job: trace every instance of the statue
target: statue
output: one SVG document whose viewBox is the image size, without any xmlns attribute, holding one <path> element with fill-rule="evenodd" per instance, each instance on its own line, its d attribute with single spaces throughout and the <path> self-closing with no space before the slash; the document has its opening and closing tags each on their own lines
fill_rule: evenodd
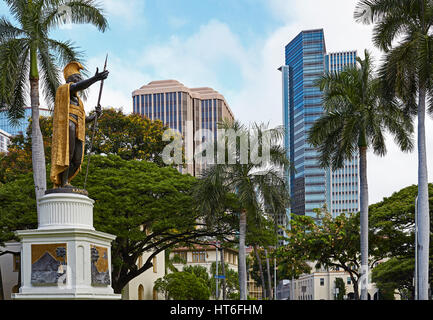
<svg viewBox="0 0 433 320">
<path fill-rule="evenodd" d="M 54 188 L 74 188 L 70 183 L 80 170 L 84 155 L 85 131 L 85 123 L 94 120 L 101 112 L 101 105 L 95 106 L 96 114 L 86 117 L 83 104 L 77 93 L 87 88 L 96 82 L 107 78 L 109 71 L 105 70 L 99 73 L 97 68 L 95 75 L 89 79 L 83 80 L 79 71 L 84 68 L 79 62 L 73 61 L 66 65 L 63 72 L 66 84 L 59 86 L 56 92 L 53 122 L 53 129 L 51 159 L 51 169 L 50 178 L 54 185 Z"/>
</svg>

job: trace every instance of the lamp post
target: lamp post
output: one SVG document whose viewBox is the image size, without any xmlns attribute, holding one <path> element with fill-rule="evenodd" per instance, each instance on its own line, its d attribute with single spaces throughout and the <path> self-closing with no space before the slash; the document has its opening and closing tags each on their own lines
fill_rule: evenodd
<svg viewBox="0 0 433 320">
<path fill-rule="evenodd" d="M 219 281 L 218 276 L 218 241 L 216 241 L 216 246 L 215 244 L 216 250 L 216 294 L 215 299 L 218 300 L 218 279 Z"/>
</svg>

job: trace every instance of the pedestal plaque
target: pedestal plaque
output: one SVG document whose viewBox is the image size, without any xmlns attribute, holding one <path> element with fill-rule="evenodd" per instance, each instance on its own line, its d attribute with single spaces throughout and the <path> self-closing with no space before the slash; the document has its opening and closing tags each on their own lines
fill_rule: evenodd
<svg viewBox="0 0 433 320">
<path fill-rule="evenodd" d="M 83 193 L 68 192 L 70 193 L 47 192 L 39 201 L 40 211 L 38 229 L 34 230 L 23 230 L 15 232 L 22 242 L 21 257 L 21 272 L 22 282 L 18 293 L 12 295 L 12 299 L 120 299 L 122 295 L 114 294 L 111 284 L 111 243 L 116 237 L 106 233 L 95 231 L 93 224 L 93 201 Z"/>
</svg>

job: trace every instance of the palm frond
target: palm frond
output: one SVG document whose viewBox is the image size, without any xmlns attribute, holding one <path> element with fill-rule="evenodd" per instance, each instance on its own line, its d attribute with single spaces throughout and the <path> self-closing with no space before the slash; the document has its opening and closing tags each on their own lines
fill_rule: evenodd
<svg viewBox="0 0 433 320">
<path fill-rule="evenodd" d="M 108 28 L 108 23 L 104 15 L 104 11 L 101 5 L 97 1 L 91 0 L 74 0 L 67 3 L 67 5 L 71 8 L 71 12 L 72 16 L 71 19 L 73 23 L 83 24 L 84 23 L 89 23 L 97 27 L 97 29 L 103 32 Z"/>
<path fill-rule="evenodd" d="M 52 106 L 54 105 L 56 93 L 57 89 L 61 83 L 60 76 L 60 72 L 59 68 L 55 65 L 55 59 L 54 55 L 49 52 L 48 48 L 44 46 L 40 46 L 39 51 L 39 60 L 41 67 L 42 81 L 41 81 L 43 93 L 46 101 Z"/>
<path fill-rule="evenodd" d="M 6 106 L 8 110 L 8 115 L 12 123 L 16 123 L 24 114 L 24 109 L 25 102 L 24 93 L 26 92 L 28 76 L 28 45 L 26 39 L 12 39 L 0 44 L 0 99 Z"/>
<path fill-rule="evenodd" d="M 25 35 L 25 31 L 12 25 L 12 23 L 8 21 L 5 17 L 1 17 L 0 20 L 0 43 L 2 43 L 11 39 L 20 37 L 21 36 Z"/>
</svg>

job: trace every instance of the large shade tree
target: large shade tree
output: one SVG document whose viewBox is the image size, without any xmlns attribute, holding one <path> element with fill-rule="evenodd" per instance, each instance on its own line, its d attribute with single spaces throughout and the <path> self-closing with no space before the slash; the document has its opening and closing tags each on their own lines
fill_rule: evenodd
<svg viewBox="0 0 433 320">
<path fill-rule="evenodd" d="M 263 125 L 254 125 L 251 132 L 237 121 L 231 122 L 226 121 L 220 124 L 220 128 L 227 134 L 219 137 L 218 144 L 219 158 L 216 154 L 217 162 L 211 166 L 208 162 L 208 168 L 203 172 L 196 192 L 196 196 L 201 204 L 201 210 L 207 212 L 217 209 L 224 201 L 224 194 L 231 192 L 235 193 L 239 202 L 239 269 L 240 300 L 246 300 L 246 280 L 247 272 L 246 265 L 245 242 L 247 223 L 247 214 L 251 222 L 257 217 L 258 222 L 264 211 L 263 203 L 269 204 L 276 199 L 282 199 L 287 202 L 289 197 L 285 179 L 280 173 L 288 169 L 289 165 L 285 150 L 279 144 L 283 134 L 282 128 L 270 129 Z M 211 152 L 215 146 L 211 144 L 204 152 Z M 211 161 L 216 159 L 210 157 Z"/>
<path fill-rule="evenodd" d="M 320 155 L 320 163 L 322 167 L 335 169 L 343 167 L 346 160 L 350 160 L 359 153 L 360 195 L 361 269 L 363 279 L 361 283 L 361 299 L 367 300 L 368 242 L 368 194 L 367 171 L 367 152 L 369 148 L 376 154 L 382 156 L 386 154 L 385 135 L 387 129 L 394 137 L 396 142 L 402 150 L 411 150 L 413 146 L 411 138 L 412 124 L 409 118 L 405 117 L 398 103 L 394 100 L 385 100 L 381 98 L 381 87 L 379 79 L 375 77 L 372 61 L 369 52 L 365 51 L 365 59 L 357 58 L 357 66 L 349 67 L 338 73 L 327 73 L 319 79 L 318 84 L 323 93 L 323 105 L 325 112 L 323 116 L 315 122 L 309 132 L 309 141 L 313 146 L 318 148 Z"/>
<path fill-rule="evenodd" d="M 423 300 L 428 299 L 428 272 L 430 223 L 429 222 L 428 181 L 425 129 L 425 121 L 426 107 L 428 103 L 428 111 L 432 113 L 433 73 L 433 2 L 426 0 L 360 0 L 353 14 L 358 21 L 369 24 L 374 24 L 373 35 L 373 41 L 376 46 L 385 52 L 385 61 L 380 73 L 385 85 L 385 94 L 390 98 L 397 95 L 405 104 L 408 115 L 417 115 L 418 123 L 418 210 L 420 224 L 419 233 L 419 298 Z"/>
<path fill-rule="evenodd" d="M 99 4 L 93 0 L 5 0 L 16 25 L 4 17 L 0 17 L 0 102 L 6 107 L 9 117 L 12 121 L 22 117 L 27 100 L 26 96 L 29 92 L 33 123 L 32 130 L 32 157 L 33 173 L 36 196 L 37 200 L 43 195 L 46 189 L 46 176 L 43 140 L 39 124 L 40 86 L 42 88 L 43 95 L 48 104 L 53 105 L 56 91 L 61 82 L 61 67 L 72 61 L 80 61 L 82 55 L 70 41 L 56 40 L 50 37 L 50 33 L 66 21 L 74 23 L 89 23 L 95 26 L 101 31 L 105 31 L 108 25 L 107 21 Z"/>
</svg>

